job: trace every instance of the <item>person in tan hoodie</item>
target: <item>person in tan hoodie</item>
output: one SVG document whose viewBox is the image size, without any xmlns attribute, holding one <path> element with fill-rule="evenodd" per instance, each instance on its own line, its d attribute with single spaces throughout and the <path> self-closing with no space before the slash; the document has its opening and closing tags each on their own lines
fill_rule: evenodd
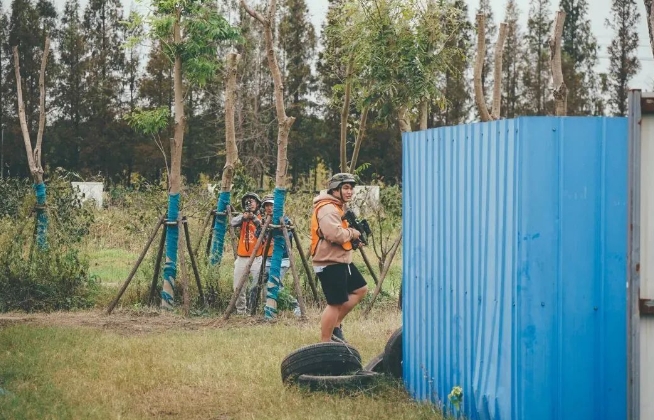
<svg viewBox="0 0 654 420">
<path fill-rule="evenodd" d="M 343 220 L 344 211 L 343 206 L 352 199 L 356 180 L 352 174 L 344 173 L 334 174 L 328 183 L 328 191 L 315 197 L 313 201 L 314 209 L 311 222 L 311 251 L 313 267 L 319 278 L 327 303 L 326 307 L 321 316 L 321 341 L 326 342 L 331 340 L 346 342 L 342 330 L 342 322 L 345 317 L 363 298 L 367 292 L 367 283 L 352 261 L 353 255 L 352 241 L 360 238 L 360 232 L 348 225 L 347 221 Z"/>
</svg>

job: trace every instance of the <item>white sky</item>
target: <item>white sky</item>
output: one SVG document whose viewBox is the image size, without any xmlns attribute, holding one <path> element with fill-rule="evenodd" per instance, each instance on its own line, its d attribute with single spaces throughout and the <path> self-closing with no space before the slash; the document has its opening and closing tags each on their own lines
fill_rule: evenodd
<svg viewBox="0 0 654 420">
<path fill-rule="evenodd" d="M 654 59 L 649 44 L 649 40 L 645 9 L 642 0 L 635 0 L 642 18 L 638 27 L 639 41 L 638 56 L 641 62 L 641 70 L 631 82 L 631 88 L 639 88 L 650 91 L 654 88 Z M 600 47 L 598 67 L 598 71 L 602 72 L 607 70 L 609 63 L 607 56 L 607 48 L 614 34 L 605 25 L 605 20 L 610 17 L 611 0 L 589 0 L 589 18 L 591 22 L 593 32 L 597 39 Z M 328 5 L 328 0 L 306 0 L 308 5 L 312 20 L 317 29 L 318 33 L 326 14 Z M 506 0 L 490 0 L 496 24 L 503 19 Z M 525 30 L 529 6 L 529 0 L 516 0 L 521 15 L 520 26 Z M 470 17 L 473 21 L 478 4 L 478 0 L 467 0 L 469 7 Z M 552 19 L 555 9 L 558 8 L 558 0 L 552 0 Z"/>
</svg>

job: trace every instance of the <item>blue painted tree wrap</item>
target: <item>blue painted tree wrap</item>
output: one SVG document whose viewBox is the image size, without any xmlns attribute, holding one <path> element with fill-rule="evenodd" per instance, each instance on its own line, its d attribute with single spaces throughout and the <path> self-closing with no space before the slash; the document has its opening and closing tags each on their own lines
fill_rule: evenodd
<svg viewBox="0 0 654 420">
<path fill-rule="evenodd" d="M 213 228 L 213 240 L 211 252 L 210 263 L 213 265 L 219 265 L 222 259 L 224 246 L 224 241 L 227 229 L 227 217 L 226 213 L 230 200 L 231 193 L 228 191 L 222 191 L 219 196 L 216 209 L 217 214 Z"/>
<path fill-rule="evenodd" d="M 273 231 L 273 252 L 271 260 L 270 273 L 267 285 L 267 297 L 264 312 L 264 318 L 271 319 L 275 317 L 277 313 L 277 301 L 281 280 L 281 265 L 286 246 L 281 229 Z M 279 225 L 284 213 L 284 207 L 286 194 L 286 190 L 281 188 L 276 188 L 274 192 L 274 199 L 272 224 Z"/>
<path fill-rule="evenodd" d="M 36 212 L 37 216 L 36 225 L 36 242 L 39 249 L 47 249 L 47 236 L 48 218 L 44 207 L 46 203 L 46 185 L 42 182 L 38 184 L 33 184 L 33 188 L 35 192 L 37 206 Z"/>
<path fill-rule="evenodd" d="M 163 285 L 161 294 L 162 300 L 162 307 L 166 309 L 172 309 L 174 305 L 174 288 L 176 276 L 177 253 L 178 247 L 179 228 L 177 224 L 169 224 L 165 226 L 167 230 L 166 241 L 166 258 L 163 273 Z M 172 222 L 177 221 L 179 213 L 179 209 L 180 193 L 169 194 L 167 221 Z"/>
</svg>

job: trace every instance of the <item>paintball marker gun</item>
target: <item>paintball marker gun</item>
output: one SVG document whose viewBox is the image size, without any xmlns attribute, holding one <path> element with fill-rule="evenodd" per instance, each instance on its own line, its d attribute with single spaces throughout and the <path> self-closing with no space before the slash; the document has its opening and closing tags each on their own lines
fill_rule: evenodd
<svg viewBox="0 0 654 420">
<path fill-rule="evenodd" d="M 349 226 L 359 231 L 361 235 L 360 235 L 359 239 L 352 240 L 352 246 L 356 251 L 361 243 L 368 245 L 368 236 L 372 235 L 372 231 L 366 219 L 357 220 L 356 216 L 352 210 L 347 210 L 342 218 L 348 222 Z"/>
</svg>

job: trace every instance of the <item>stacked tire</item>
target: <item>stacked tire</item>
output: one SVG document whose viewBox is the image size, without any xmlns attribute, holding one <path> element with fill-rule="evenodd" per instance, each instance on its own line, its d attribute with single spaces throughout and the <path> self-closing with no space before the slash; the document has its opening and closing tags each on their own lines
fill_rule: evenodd
<svg viewBox="0 0 654 420">
<path fill-rule="evenodd" d="M 392 334 L 385 347 L 384 352 L 374 358 L 363 368 L 361 356 L 357 349 L 346 343 L 332 342 L 318 343 L 302 347 L 294 351 L 285 357 L 281 365 L 281 376 L 284 384 L 295 384 L 313 391 L 336 391 L 359 390 L 367 389 L 374 385 L 376 379 L 382 375 L 387 374 L 395 378 L 402 378 L 402 327 Z"/>
<path fill-rule="evenodd" d="M 309 345 L 298 349 L 286 356 L 281 365 L 281 373 L 283 384 L 296 384 L 302 387 L 315 391 L 359 390 L 364 389 L 371 385 L 377 373 L 363 371 L 360 354 L 357 349 L 346 343 L 327 342 Z"/>
</svg>

